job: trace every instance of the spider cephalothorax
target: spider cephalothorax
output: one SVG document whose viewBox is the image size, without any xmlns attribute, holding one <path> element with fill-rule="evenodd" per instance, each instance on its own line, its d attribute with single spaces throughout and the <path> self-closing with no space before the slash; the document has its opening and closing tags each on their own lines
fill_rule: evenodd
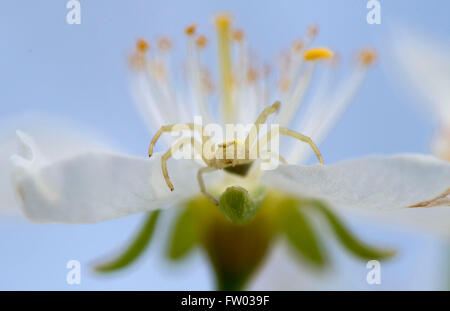
<svg viewBox="0 0 450 311">
<path fill-rule="evenodd" d="M 197 141 L 194 137 L 187 137 L 181 138 L 163 155 L 161 160 L 163 176 L 171 192 L 174 188 L 168 174 L 166 163 L 169 158 L 185 144 L 190 144 L 201 157 L 206 166 L 198 170 L 197 177 L 201 192 L 211 200 L 214 204 L 218 205 L 219 201 L 207 191 L 202 177 L 203 173 L 210 172 L 223 169 L 227 172 L 245 176 L 254 160 L 254 155 L 259 156 L 261 147 L 257 138 L 260 125 L 264 124 L 269 116 L 280 109 L 280 101 L 276 102 L 262 111 L 255 122 L 254 127 L 255 131 L 252 136 L 249 132 L 244 142 L 234 140 L 219 144 L 213 153 L 208 153 L 204 147 L 206 143 L 210 140 L 209 136 L 205 135 L 203 127 L 197 128 L 194 123 L 178 124 L 163 126 L 157 131 L 150 144 L 149 149 L 149 158 L 153 153 L 153 147 L 163 132 L 167 132 L 185 130 L 198 131 L 202 139 L 201 143 Z M 315 153 L 321 164 L 324 164 L 319 150 L 312 140 L 308 137 L 284 127 L 278 127 L 266 133 L 262 141 L 267 144 L 274 135 L 279 134 L 292 137 L 304 142 L 308 143 Z M 271 157 L 277 157 L 281 162 L 286 163 L 283 157 L 271 151 Z"/>
</svg>

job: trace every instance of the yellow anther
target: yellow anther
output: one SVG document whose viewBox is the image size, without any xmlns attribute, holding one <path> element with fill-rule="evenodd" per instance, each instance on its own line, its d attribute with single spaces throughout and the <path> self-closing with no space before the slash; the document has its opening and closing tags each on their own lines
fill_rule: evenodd
<svg viewBox="0 0 450 311">
<path fill-rule="evenodd" d="M 316 25 L 310 25 L 307 29 L 307 35 L 311 38 L 312 38 L 316 37 L 319 31 L 319 27 Z"/>
<path fill-rule="evenodd" d="M 148 51 L 150 47 L 150 46 L 147 41 L 141 38 L 139 38 L 136 42 L 136 50 L 139 52 L 144 53 Z"/>
<path fill-rule="evenodd" d="M 377 59 L 377 54 L 375 49 L 371 48 L 366 48 L 362 50 L 361 50 L 358 55 L 358 59 L 362 65 L 367 66 L 369 66 L 373 64 Z"/>
<path fill-rule="evenodd" d="M 218 14 L 215 19 L 216 26 L 220 28 L 223 27 L 229 27 L 231 23 L 231 19 L 232 19 L 231 15 L 226 13 L 221 13 L 223 14 Z"/>
<path fill-rule="evenodd" d="M 304 59 L 307 61 L 320 61 L 320 60 L 333 58 L 334 54 L 332 51 L 326 48 L 312 48 L 308 50 L 307 50 L 304 55 Z"/>
<path fill-rule="evenodd" d="M 193 24 L 189 25 L 189 26 L 185 28 L 185 31 L 186 35 L 190 36 L 195 34 L 197 26 L 196 24 Z"/>
<path fill-rule="evenodd" d="M 146 67 L 147 62 L 145 53 L 150 49 L 150 46 L 146 40 L 139 38 L 136 42 L 136 49 L 131 55 L 129 59 L 129 63 L 132 69 L 137 70 L 141 70 Z"/>
<path fill-rule="evenodd" d="M 297 40 L 292 43 L 292 47 L 295 52 L 300 52 L 304 47 L 304 43 L 302 41 L 298 40 Z"/>
<path fill-rule="evenodd" d="M 233 40 L 238 41 L 236 42 L 241 42 L 244 38 L 244 32 L 241 30 L 239 29 L 237 29 L 233 31 L 232 36 Z"/>
<path fill-rule="evenodd" d="M 165 52 L 170 50 L 172 46 L 172 43 L 170 39 L 166 37 L 161 37 L 158 41 L 158 46 L 159 50 Z"/>
<path fill-rule="evenodd" d="M 202 35 L 200 35 L 196 40 L 196 45 L 200 48 L 204 48 L 208 44 L 208 40 L 206 36 Z"/>
</svg>

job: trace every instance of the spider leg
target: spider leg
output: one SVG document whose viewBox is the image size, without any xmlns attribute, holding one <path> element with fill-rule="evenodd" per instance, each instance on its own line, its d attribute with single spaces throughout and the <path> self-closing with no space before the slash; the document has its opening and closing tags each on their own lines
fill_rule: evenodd
<svg viewBox="0 0 450 311">
<path fill-rule="evenodd" d="M 174 188 L 170 180 L 167 169 L 167 160 L 177 151 L 185 144 L 187 143 L 191 144 L 196 152 L 202 152 L 198 150 L 198 143 L 199 142 L 195 141 L 194 137 L 186 137 L 183 139 L 181 139 L 175 144 L 162 156 L 161 161 L 162 172 L 167 185 L 170 189 L 173 192 Z"/>
<path fill-rule="evenodd" d="M 194 123 L 188 123 L 186 124 L 175 124 L 162 126 L 156 133 L 152 139 L 149 148 L 148 153 L 149 157 L 151 157 L 153 153 L 153 148 L 157 141 L 164 132 L 168 132 L 186 130 L 196 131 L 201 135 L 202 139 L 202 143 L 204 143 L 206 137 L 208 139 L 210 138 L 207 136 L 203 136 L 203 128 L 202 126 L 200 130 Z"/>
<path fill-rule="evenodd" d="M 203 178 L 203 173 L 210 172 L 217 170 L 217 168 L 207 166 L 209 167 L 204 167 L 198 170 L 197 177 L 200 189 L 203 194 L 211 201 L 216 205 L 220 204 L 219 203 L 219 201 L 210 194 L 206 189 Z"/>
<path fill-rule="evenodd" d="M 295 138 L 308 144 L 314 152 L 316 156 L 321 164 L 324 164 L 322 156 L 318 148 L 311 138 L 300 133 L 296 132 L 284 127 L 279 127 L 279 131 L 281 135 L 289 136 Z"/>
<path fill-rule="evenodd" d="M 254 155 L 255 153 L 258 159 L 260 156 L 260 149 L 259 142 L 261 141 L 266 142 L 267 145 L 270 141 L 273 134 L 272 132 L 276 130 L 273 130 L 268 133 L 267 133 L 250 148 L 256 148 L 256 152 L 253 152 Z M 281 162 L 284 164 L 288 164 L 288 163 L 284 157 L 273 151 L 270 152 L 270 157 L 272 158 L 276 158 Z"/>
<path fill-rule="evenodd" d="M 259 125 L 260 125 L 266 122 L 267 118 L 272 114 L 278 112 L 280 108 L 280 103 L 279 101 L 275 101 L 271 106 L 265 108 L 260 114 L 254 124 L 256 131 L 256 133 L 252 133 L 252 131 L 248 134 L 245 141 L 246 151 L 246 156 L 248 159 L 249 148 L 253 145 L 254 141 L 258 136 L 259 129 Z"/>
<path fill-rule="evenodd" d="M 274 132 L 278 131 L 280 135 L 290 136 L 306 143 L 309 144 L 321 164 L 324 164 L 323 159 L 320 152 L 318 148 L 312 140 L 311 138 L 300 133 L 296 132 L 284 127 L 280 127 L 273 129 L 264 135 L 264 140 L 262 137 L 261 139 L 257 141 L 258 149 L 258 156 L 259 154 L 259 141 L 262 141 L 261 140 L 267 144 L 268 144 L 274 135 Z"/>
<path fill-rule="evenodd" d="M 265 108 L 260 114 L 255 122 L 255 125 L 259 125 L 265 123 L 267 119 L 270 115 L 279 111 L 281 105 L 279 101 L 275 101 L 271 106 Z"/>
</svg>

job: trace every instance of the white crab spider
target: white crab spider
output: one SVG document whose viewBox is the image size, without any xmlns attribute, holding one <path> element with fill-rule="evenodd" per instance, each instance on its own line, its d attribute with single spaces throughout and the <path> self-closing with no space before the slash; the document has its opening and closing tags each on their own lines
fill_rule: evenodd
<svg viewBox="0 0 450 311">
<path fill-rule="evenodd" d="M 254 159 L 250 158 L 250 148 L 259 148 L 258 141 L 255 142 L 252 135 L 248 134 L 244 143 L 235 140 L 223 143 L 217 145 L 216 151 L 212 158 L 207 157 L 203 147 L 210 137 L 203 135 L 203 127 L 197 130 L 192 122 L 187 124 L 177 124 L 162 126 L 156 133 L 151 141 L 149 148 L 149 158 L 153 153 L 153 147 L 164 132 L 178 131 L 182 127 L 193 131 L 199 131 L 202 138 L 201 144 L 192 137 L 185 137 L 178 140 L 168 151 L 164 153 L 161 160 L 162 172 L 168 187 L 173 191 L 174 189 L 169 177 L 166 164 L 168 159 L 185 144 L 189 144 L 194 147 L 194 151 L 200 154 L 206 166 L 200 169 L 197 174 L 198 182 L 202 193 L 212 201 L 215 205 L 219 204 L 218 200 L 211 195 L 206 189 L 202 175 L 207 172 L 223 169 L 228 172 L 244 176 L 246 175 Z M 284 127 L 278 127 L 279 134 L 292 137 L 309 144 L 315 153 L 320 163 L 323 164 L 323 160 L 319 150 L 311 138 L 299 133 Z M 279 111 L 281 102 L 277 101 L 270 106 L 265 108 L 260 114 L 254 124 L 257 133 L 261 124 L 265 123 L 269 115 Z M 265 142 L 269 141 L 272 136 L 271 132 L 267 132 Z M 229 146 L 233 146 L 232 155 L 226 150 Z M 277 155 L 282 163 L 287 163 L 281 156 Z"/>
</svg>

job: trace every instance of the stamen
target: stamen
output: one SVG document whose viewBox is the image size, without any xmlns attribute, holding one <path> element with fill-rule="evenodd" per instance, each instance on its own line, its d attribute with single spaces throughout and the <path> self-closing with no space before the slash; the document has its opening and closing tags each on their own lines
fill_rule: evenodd
<svg viewBox="0 0 450 311">
<path fill-rule="evenodd" d="M 219 62 L 221 74 L 223 110 L 225 122 L 229 123 L 233 122 L 233 120 L 235 109 L 234 104 L 232 100 L 232 64 L 230 52 L 230 35 L 231 17 L 226 14 L 221 14 L 216 17 L 216 24 L 218 39 Z"/>
<path fill-rule="evenodd" d="M 218 38 L 218 57 L 223 121 L 227 123 L 246 122 L 246 118 L 253 116 L 253 110 L 260 105 L 264 106 L 269 99 L 268 84 L 278 83 L 282 93 L 282 99 L 285 104 L 278 117 L 281 126 L 290 123 L 303 100 L 318 62 L 325 60 L 331 69 L 337 61 L 337 57 L 333 51 L 325 47 L 309 48 L 319 31 L 316 25 L 310 26 L 303 38 L 294 41 L 284 53 L 279 74 L 270 77 L 266 68 L 248 49 L 244 31 L 233 27 L 231 15 L 221 14 L 214 19 Z M 145 95 L 143 100 L 156 108 L 161 114 L 154 116 L 153 107 L 146 107 L 150 116 L 157 120 L 177 118 L 175 111 L 186 108 L 179 103 L 172 84 L 171 55 L 172 41 L 166 37 L 161 37 L 155 44 L 157 51 L 149 57 L 150 44 L 145 39 L 138 39 L 131 58 L 132 66 L 137 69 L 138 86 Z M 357 53 L 357 61 L 354 72 L 340 87 L 332 90 L 327 86 L 321 100 L 312 101 L 311 124 L 307 124 L 308 131 L 304 131 L 319 141 L 335 122 L 346 106 L 360 84 L 369 66 L 376 62 L 377 54 L 372 48 L 366 48 Z M 189 86 L 193 97 L 191 101 L 208 123 L 212 120 L 210 111 L 217 107 L 210 107 L 209 98 L 215 87 L 212 79 L 201 59 L 203 49 L 209 44 L 207 36 L 197 34 L 197 24 L 191 24 L 184 29 L 188 45 L 187 73 Z M 274 104 L 272 108 L 278 110 L 278 105 Z M 243 103 L 254 103 L 249 106 Z M 323 105 L 315 104 L 322 101 Z"/>
<path fill-rule="evenodd" d="M 187 49 L 188 53 L 187 70 L 188 68 L 188 81 L 192 91 L 193 101 L 198 109 L 198 111 L 208 123 L 212 121 L 207 104 L 207 97 L 212 87 L 206 82 L 209 82 L 206 77 L 207 73 L 201 62 L 200 51 L 206 47 L 208 42 L 206 36 L 202 35 L 195 37 L 196 28 L 195 24 L 186 28 L 188 43 Z"/>
<path fill-rule="evenodd" d="M 244 38 L 244 32 L 242 30 L 238 29 L 236 29 L 235 31 L 234 29 L 232 36 L 233 40 L 237 41 L 238 42 L 242 42 L 242 41 Z"/>
<path fill-rule="evenodd" d="M 300 41 L 301 40 L 296 40 L 292 43 L 292 47 L 295 52 L 301 52 L 305 46 L 304 42 Z"/>
<path fill-rule="evenodd" d="M 309 27 L 308 26 L 306 38 L 303 40 L 296 40 L 294 41 L 290 50 L 286 56 L 283 73 L 282 76 L 285 76 L 283 86 L 285 90 L 286 96 L 286 103 L 292 97 L 294 90 L 299 84 L 299 79 L 301 79 L 301 72 L 304 66 L 304 59 L 301 52 L 308 48 L 317 35 L 318 31 L 318 27 L 315 25 L 313 25 Z"/>
<path fill-rule="evenodd" d="M 316 37 L 318 35 L 319 29 L 318 25 L 310 25 L 307 29 L 307 34 L 310 39 L 312 39 Z"/>
<path fill-rule="evenodd" d="M 287 78 L 287 77 L 283 77 L 279 80 L 278 85 L 281 92 L 285 93 L 289 91 L 291 87 L 291 84 L 290 79 Z"/>
<path fill-rule="evenodd" d="M 183 110 L 183 107 L 178 107 L 177 101 L 172 84 L 170 65 L 171 63 L 171 56 L 169 52 L 172 47 L 172 41 L 167 37 L 163 36 L 158 39 L 157 44 L 157 48 L 159 52 L 154 55 L 148 62 L 149 83 L 154 94 L 155 100 L 163 106 L 159 109 L 166 110 L 164 115 L 169 115 L 168 122 L 174 123 L 173 121 L 177 119 L 181 114 Z"/>
<path fill-rule="evenodd" d="M 171 49 L 172 45 L 172 43 L 170 39 L 166 37 L 161 37 L 158 41 L 158 49 L 162 52 L 167 52 Z"/>
<path fill-rule="evenodd" d="M 371 48 L 366 48 L 362 50 L 361 50 L 358 55 L 358 59 L 361 65 L 366 66 L 371 66 L 377 59 L 377 54 L 375 49 Z"/>
<path fill-rule="evenodd" d="M 160 60 L 152 60 L 150 64 L 150 72 L 152 76 L 156 80 L 161 82 L 165 82 L 167 79 L 167 71 L 164 63 Z"/>
<path fill-rule="evenodd" d="M 318 103 L 311 108 L 305 116 L 306 124 L 300 130 L 308 134 L 314 139 L 316 143 L 320 143 L 337 121 L 348 106 L 363 81 L 368 69 L 368 64 L 374 62 L 376 53 L 372 48 L 359 53 L 360 64 L 365 66 L 358 66 L 353 71 L 331 94 L 325 95 L 324 100 L 319 101 L 323 104 Z M 309 152 L 297 146 L 296 145 L 290 154 L 288 161 L 295 163 L 306 158 Z"/>
<path fill-rule="evenodd" d="M 237 59 L 234 63 L 233 72 L 233 90 L 232 97 L 235 104 L 236 114 L 234 122 L 245 123 L 252 121 L 254 115 L 259 112 L 259 105 L 266 106 L 262 99 L 262 84 L 260 78 L 261 69 L 256 57 L 249 52 L 244 32 L 239 29 L 234 29 L 231 34 L 233 41 Z M 249 102 L 256 103 L 253 105 L 237 105 L 237 103 L 247 103 Z"/>
<path fill-rule="evenodd" d="M 169 73 L 169 69 L 164 59 L 154 59 L 149 62 L 148 71 L 149 76 L 148 83 L 150 87 L 156 103 L 158 103 L 158 109 L 160 109 L 165 117 L 165 122 L 173 123 L 177 120 L 178 116 L 174 112 L 179 112 L 180 109 L 175 108 L 176 103 L 170 83 Z"/>
<path fill-rule="evenodd" d="M 211 94 L 214 93 L 215 87 L 213 81 L 209 72 L 206 68 L 203 68 L 202 73 L 202 85 L 204 89 L 207 94 Z"/>
<path fill-rule="evenodd" d="M 191 36 L 195 34 L 197 26 L 196 24 L 193 24 L 189 25 L 189 26 L 185 28 L 185 31 L 186 35 Z"/>
<path fill-rule="evenodd" d="M 249 68 L 247 72 L 247 77 L 248 83 L 254 83 L 259 77 L 258 71 L 254 68 Z"/>
<path fill-rule="evenodd" d="M 131 68 L 138 71 L 145 69 L 147 64 L 146 52 L 150 49 L 150 45 L 149 44 L 146 40 L 139 38 L 136 42 L 136 48 L 134 52 L 131 55 L 129 59 L 129 63 Z"/>
<path fill-rule="evenodd" d="M 308 50 L 307 50 L 304 55 L 304 59 L 307 61 L 319 61 L 325 59 L 331 59 L 334 55 L 334 54 L 330 49 L 326 48 L 312 48 Z"/>
<path fill-rule="evenodd" d="M 307 69 L 306 73 L 302 76 L 301 72 L 304 67 L 304 57 L 302 57 L 302 52 L 308 48 L 318 34 L 318 25 L 310 25 L 307 30 L 307 34 L 305 40 L 295 40 L 292 45 L 291 49 L 288 54 L 282 76 L 284 76 L 282 85 L 282 92 L 285 93 L 287 106 L 290 106 L 291 99 L 300 99 L 304 96 L 302 88 L 306 91 L 309 78 L 305 78 L 304 75 L 309 75 L 309 72 L 313 69 Z"/>
<path fill-rule="evenodd" d="M 264 74 L 262 81 L 261 90 L 261 97 L 260 104 L 257 106 L 260 107 L 266 103 L 270 97 L 270 91 L 269 86 L 271 83 L 272 72 L 273 72 L 272 66 L 266 63 L 263 68 Z"/>
<path fill-rule="evenodd" d="M 139 52 L 144 53 L 148 51 L 150 47 L 149 43 L 144 39 L 140 38 L 139 38 L 136 43 L 136 50 Z"/>
<path fill-rule="evenodd" d="M 279 115 L 278 121 L 281 125 L 286 126 L 290 123 L 295 115 L 295 113 L 299 108 L 303 101 L 302 99 L 305 95 L 311 81 L 315 68 L 316 63 L 310 64 L 310 65 L 297 80 L 293 86 L 289 89 L 290 91 L 287 95 L 286 105 Z"/>
<path fill-rule="evenodd" d="M 271 75 L 273 70 L 271 65 L 267 63 L 265 65 L 264 63 L 263 70 L 264 76 L 265 78 L 269 78 Z"/>
<path fill-rule="evenodd" d="M 329 68 L 336 68 L 340 62 L 341 60 L 341 56 L 338 52 L 334 52 L 333 58 L 329 60 L 326 64 Z"/>
<path fill-rule="evenodd" d="M 208 43 L 208 40 L 206 36 L 202 35 L 200 35 L 196 40 L 196 45 L 197 47 L 202 49 L 206 47 Z"/>
</svg>

